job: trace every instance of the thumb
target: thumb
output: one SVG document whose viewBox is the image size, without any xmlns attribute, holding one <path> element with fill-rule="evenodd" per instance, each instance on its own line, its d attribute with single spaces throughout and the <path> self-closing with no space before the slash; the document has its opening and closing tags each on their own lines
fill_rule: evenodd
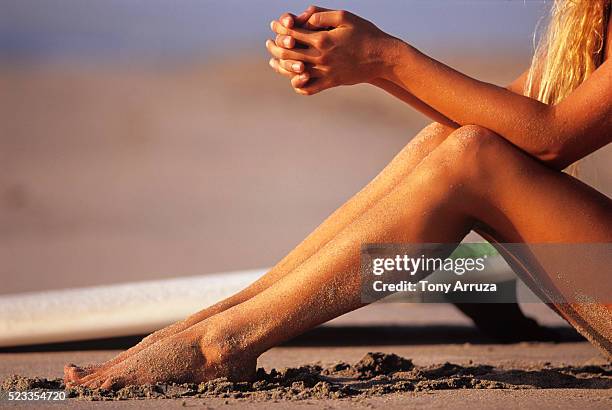
<svg viewBox="0 0 612 410">
<path fill-rule="evenodd" d="M 331 11 L 319 12 L 313 14 L 308 20 L 308 24 L 319 29 L 335 28 L 338 27 L 344 23 L 346 23 L 347 17 L 347 12 L 340 10 Z"/>
</svg>

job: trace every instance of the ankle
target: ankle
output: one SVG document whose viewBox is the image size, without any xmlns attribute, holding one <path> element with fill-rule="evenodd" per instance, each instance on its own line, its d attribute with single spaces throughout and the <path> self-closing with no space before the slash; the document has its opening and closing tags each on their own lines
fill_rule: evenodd
<svg viewBox="0 0 612 410">
<path fill-rule="evenodd" d="M 216 369 L 218 373 L 233 380 L 238 380 L 242 381 L 251 379 L 255 374 L 257 359 L 260 354 L 249 341 L 248 337 L 235 326 L 231 325 L 234 321 L 217 319 L 217 315 L 202 322 L 202 326 L 197 326 L 196 337 L 203 356 L 208 364 Z"/>
</svg>

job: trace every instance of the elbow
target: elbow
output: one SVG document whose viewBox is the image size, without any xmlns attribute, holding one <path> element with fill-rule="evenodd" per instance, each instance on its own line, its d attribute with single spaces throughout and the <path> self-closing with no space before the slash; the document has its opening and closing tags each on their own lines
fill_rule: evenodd
<svg viewBox="0 0 612 410">
<path fill-rule="evenodd" d="M 559 163 L 561 162 L 561 153 L 557 150 L 550 147 L 539 147 L 538 149 L 532 150 L 531 155 L 544 164 L 548 166 L 553 168 L 557 168 Z"/>
<path fill-rule="evenodd" d="M 564 169 L 568 165 L 565 157 L 560 149 L 551 148 L 547 148 L 541 153 L 536 156 L 540 161 L 552 168 L 560 170 Z"/>
<path fill-rule="evenodd" d="M 559 155 L 559 154 L 558 150 L 551 149 L 550 147 L 545 147 L 545 148 L 538 150 L 538 151 L 535 155 L 541 162 L 548 163 L 553 163 L 557 161 L 558 161 Z"/>
<path fill-rule="evenodd" d="M 541 148 L 535 156 L 539 161 L 552 168 L 558 170 L 563 170 L 574 162 L 573 158 L 572 151 L 567 149 L 567 145 L 557 141 Z"/>
<path fill-rule="evenodd" d="M 549 166 L 556 169 L 562 169 L 569 165 L 567 161 L 566 144 L 564 144 L 564 138 L 559 138 L 567 132 L 567 127 L 563 126 L 559 126 L 559 122 L 556 118 L 555 106 L 543 106 L 538 114 L 539 122 L 539 129 L 537 133 L 543 137 L 539 140 L 545 142 L 536 149 L 534 154 L 537 159 Z"/>
</svg>

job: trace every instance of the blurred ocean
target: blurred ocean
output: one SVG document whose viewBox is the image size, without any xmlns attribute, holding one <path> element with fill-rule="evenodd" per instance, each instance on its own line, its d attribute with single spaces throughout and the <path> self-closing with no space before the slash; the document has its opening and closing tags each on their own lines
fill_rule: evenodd
<svg viewBox="0 0 612 410">
<path fill-rule="evenodd" d="M 255 50 L 263 54 L 263 40 L 270 35 L 268 22 L 285 11 L 300 12 L 311 3 L 304 1 L 261 0 L 257 1 L 235 0 L 46 0 L 0 0 L 0 58 L 35 59 L 92 58 L 106 62 L 119 59 L 130 60 L 141 57 L 165 60 L 207 56 L 213 53 L 232 54 L 238 50 Z M 382 29 L 403 38 L 426 51 L 456 51 L 494 55 L 509 49 L 519 53 L 530 53 L 534 29 L 539 19 L 544 15 L 551 2 L 540 0 L 356 0 L 352 1 L 322 1 L 316 4 L 330 8 L 346 8 L 373 21 Z"/>
</svg>

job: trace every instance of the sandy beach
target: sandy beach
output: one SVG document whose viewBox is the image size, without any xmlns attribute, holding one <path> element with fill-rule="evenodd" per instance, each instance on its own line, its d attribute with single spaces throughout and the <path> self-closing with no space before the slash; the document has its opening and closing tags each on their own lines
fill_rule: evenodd
<svg viewBox="0 0 612 410">
<path fill-rule="evenodd" d="M 450 407 L 463 408 L 477 407 L 496 408 L 537 407 L 546 408 L 608 408 L 612 402 L 612 371 L 604 358 L 588 343 L 582 340 L 543 305 L 533 304 L 524 307 L 529 314 L 558 332 L 563 337 L 560 343 L 537 343 L 500 344 L 479 334 L 457 310 L 449 305 L 376 304 L 337 319 L 286 345 L 272 349 L 261 356 L 258 365 L 269 372 L 273 369 L 294 368 L 308 364 L 328 367 L 343 362 L 353 364 L 358 362 L 369 352 L 394 354 L 411 360 L 416 369 L 425 369 L 426 383 L 416 384 L 421 391 L 380 391 L 380 385 L 393 386 L 400 374 L 381 374 L 360 382 L 368 385 L 369 393 L 339 398 L 283 397 L 272 400 L 260 397 L 221 397 L 158 399 L 95 402 L 71 399 L 71 405 L 77 408 L 95 406 L 119 408 L 168 407 L 192 407 L 217 408 L 227 406 L 254 409 L 269 407 L 271 401 L 280 408 L 306 407 L 329 408 L 446 408 Z M 51 378 L 61 377 L 63 363 L 99 361 L 112 357 L 118 350 L 0 353 L 0 380 L 15 374 Z M 339 383 L 355 383 L 355 374 L 350 377 L 331 377 Z M 473 387 L 449 384 L 469 381 Z"/>
<path fill-rule="evenodd" d="M 3 131 L 0 135 L 0 294 L 4 294 L 186 276 L 273 265 L 336 208 L 372 178 L 428 121 L 382 92 L 363 86 L 337 89 L 309 99 L 299 98 L 271 72 L 260 54 L 185 64 L 147 65 L 5 65 L 0 68 L 0 104 Z M 541 303 L 523 306 L 528 315 L 560 334 L 558 343 L 529 342 L 505 344 L 486 338 L 452 305 L 377 304 L 343 316 L 261 356 L 258 365 L 270 374 L 275 369 L 315 365 L 324 370 L 343 362 L 353 367 L 371 351 L 409 359 L 416 370 L 404 377 L 387 370 L 367 376 L 368 387 L 379 385 L 389 389 L 378 393 L 302 399 L 210 396 L 116 401 L 71 400 L 72 407 L 155 408 L 181 407 L 266 409 L 270 407 L 341 408 L 612 408 L 612 369 L 600 353 Z M 53 379 L 61 377 L 63 364 L 106 361 L 138 338 L 0 350 L 0 381 L 15 375 Z M 450 55 L 444 61 L 467 73 L 497 84 L 506 84 L 528 65 L 528 56 L 508 54 L 491 59 L 472 60 Z M 360 382 L 332 373 L 337 387 Z M 427 371 L 448 369 L 448 362 L 457 366 L 438 378 Z M 1 402 L 0 406 L 30 407 L 29 403 Z M 325 133 L 319 132 L 319 124 L 332 118 Z M 410 387 L 398 392 L 399 377 Z"/>
</svg>

